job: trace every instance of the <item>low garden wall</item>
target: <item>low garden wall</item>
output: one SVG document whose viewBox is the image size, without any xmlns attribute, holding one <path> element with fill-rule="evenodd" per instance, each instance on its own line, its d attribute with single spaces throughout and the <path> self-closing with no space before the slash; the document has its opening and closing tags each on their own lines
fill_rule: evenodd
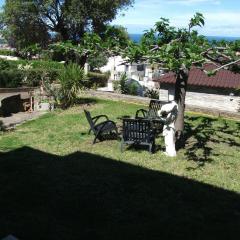
<svg viewBox="0 0 240 240">
<path fill-rule="evenodd" d="M 131 102 L 132 103 L 147 105 L 149 104 L 150 99 L 145 97 L 133 96 L 110 92 L 96 91 L 91 90 L 86 93 L 87 96 L 96 97 L 107 99 Z M 229 111 L 225 110 L 221 110 L 216 108 L 212 108 L 201 106 L 186 103 L 186 110 L 189 111 L 198 112 L 215 116 L 219 116 L 235 118 L 240 120 L 240 112 Z M 197 103 L 196 101 L 193 103 Z"/>
<path fill-rule="evenodd" d="M 31 91 L 35 89 L 33 88 L 27 87 L 24 87 L 20 88 L 0 88 L 0 115 L 5 116 L 7 116 L 11 114 L 11 113 L 15 113 L 24 111 L 24 107 L 23 106 L 24 102 L 28 101 L 30 96 L 29 95 L 29 91 Z"/>
</svg>

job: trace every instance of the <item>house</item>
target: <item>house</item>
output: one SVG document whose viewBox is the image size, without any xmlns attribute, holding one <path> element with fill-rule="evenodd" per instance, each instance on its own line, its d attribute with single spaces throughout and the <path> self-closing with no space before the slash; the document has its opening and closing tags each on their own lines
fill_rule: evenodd
<svg viewBox="0 0 240 240">
<path fill-rule="evenodd" d="M 240 75 L 228 70 L 223 69 L 217 72 L 216 75 L 209 77 L 200 69 L 196 67 L 192 67 L 189 74 L 187 94 L 186 95 L 186 104 L 195 107 L 220 110 L 220 111 L 239 112 L 240 110 L 240 99 L 239 95 L 240 83 Z M 100 69 L 104 72 L 110 71 L 111 75 L 108 83 L 108 87 L 103 90 L 113 91 L 113 81 L 119 80 L 121 75 L 125 73 L 129 79 L 133 79 L 139 82 L 143 86 L 152 89 L 159 89 L 159 98 L 163 101 L 169 101 L 174 100 L 175 86 L 175 81 L 176 81 L 174 73 L 165 73 L 152 68 L 151 65 L 143 64 L 135 64 L 137 63 L 127 64 L 121 56 L 110 57 L 107 65 Z M 212 64 L 206 64 L 204 68 L 207 70 L 212 70 L 216 68 L 216 66 Z"/>
<path fill-rule="evenodd" d="M 154 88 L 155 84 L 153 80 L 158 78 L 164 73 L 160 70 L 156 70 L 152 69 L 151 65 L 146 64 L 128 63 L 120 56 L 115 56 L 109 58 L 107 65 L 99 69 L 103 72 L 110 72 L 110 77 L 107 90 L 112 91 L 113 89 L 112 85 L 113 86 L 112 82 L 120 79 L 121 75 L 126 74 L 128 79 L 132 79 L 137 81 L 141 84 L 139 85 L 149 88 Z"/>
<path fill-rule="evenodd" d="M 186 97 L 186 104 L 194 106 L 225 111 L 238 112 L 240 107 L 240 99 L 239 95 L 240 85 L 240 74 L 229 71 L 231 70 L 222 69 L 216 73 L 216 75 L 209 77 L 200 69 L 196 67 L 192 67 L 189 74 L 188 85 Z M 175 85 L 176 79 L 174 73 L 166 73 L 153 81 L 157 83 L 156 85 L 160 90 L 160 100 L 174 100 Z M 212 64 L 206 64 L 204 68 L 207 70 L 212 70 L 217 67 Z"/>
</svg>

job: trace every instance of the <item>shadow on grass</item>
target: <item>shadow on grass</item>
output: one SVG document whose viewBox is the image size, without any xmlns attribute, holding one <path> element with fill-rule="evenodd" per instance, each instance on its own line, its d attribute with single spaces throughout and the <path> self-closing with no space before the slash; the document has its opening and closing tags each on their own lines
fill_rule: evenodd
<svg viewBox="0 0 240 240">
<path fill-rule="evenodd" d="M 187 179 L 169 174 L 146 169 L 88 153 L 78 152 L 62 157 L 53 155 L 26 147 L 6 153 L 0 153 L 0 238 L 12 233 L 20 239 L 29 240 L 44 240 L 49 239 L 53 240 L 66 239 L 70 240 L 89 239 L 147 239 L 232 239 L 240 235 L 240 198 L 239 194 Z"/>
<path fill-rule="evenodd" d="M 199 168 L 205 165 L 205 163 L 213 161 L 212 156 L 218 156 L 218 154 L 214 153 L 214 145 L 221 143 L 226 144 L 231 147 L 233 146 L 240 147 L 240 143 L 233 138 L 239 138 L 240 134 L 239 129 L 240 129 L 240 125 L 237 121 L 235 124 L 235 128 L 229 125 L 227 121 L 223 119 L 219 120 L 219 119 L 200 116 L 196 116 L 192 117 L 186 116 L 185 127 L 185 145 L 186 155 L 188 159 L 197 162 Z"/>
</svg>

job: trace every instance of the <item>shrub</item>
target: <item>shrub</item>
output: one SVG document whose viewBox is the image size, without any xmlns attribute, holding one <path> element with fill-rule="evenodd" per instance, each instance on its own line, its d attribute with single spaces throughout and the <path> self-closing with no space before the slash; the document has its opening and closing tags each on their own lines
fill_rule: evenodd
<svg viewBox="0 0 240 240">
<path fill-rule="evenodd" d="M 159 99 L 159 92 L 157 90 L 151 89 L 147 89 L 144 95 L 146 97 L 153 99 Z"/>
<path fill-rule="evenodd" d="M 121 89 L 120 82 L 119 80 L 114 80 L 113 83 L 113 90 L 117 92 L 121 93 Z"/>
<path fill-rule="evenodd" d="M 1 83 L 1 87 L 17 87 L 23 84 L 32 87 L 39 86 L 43 76 L 47 76 L 50 82 L 57 80 L 60 73 L 64 68 L 63 64 L 57 62 L 41 61 L 25 61 L 27 60 L 9 61 L 0 59 L 0 69 Z M 16 72 L 16 74 L 13 73 Z"/>
<path fill-rule="evenodd" d="M 16 52 L 8 49 L 0 49 L 0 55 L 9 56 L 16 56 Z"/>
<path fill-rule="evenodd" d="M 23 58 L 26 59 L 32 59 L 32 57 L 40 54 L 41 52 L 41 48 L 39 44 L 35 44 L 28 46 L 24 48 L 19 51 L 18 50 L 18 55 Z"/>
<path fill-rule="evenodd" d="M 0 59 L 0 71 L 3 70 L 9 69 L 10 67 L 9 61 L 2 59 Z"/>
<path fill-rule="evenodd" d="M 34 60 L 36 61 L 30 61 L 30 64 L 31 62 L 33 68 L 40 68 L 48 70 L 50 69 L 57 70 L 55 69 L 63 70 L 64 68 L 64 64 L 58 62 L 52 61 L 38 61 Z"/>
<path fill-rule="evenodd" d="M 106 55 L 107 54 L 105 54 L 101 52 L 96 53 L 98 54 L 91 55 L 89 56 L 87 61 L 89 65 L 91 70 L 98 69 L 99 69 L 104 66 L 108 63 L 108 59 Z"/>
<path fill-rule="evenodd" d="M 21 86 L 22 81 L 23 77 L 22 71 L 18 70 L 3 70 L 1 71 L 0 72 L 0 87 L 12 88 Z"/>
<path fill-rule="evenodd" d="M 128 93 L 127 79 L 126 74 L 123 74 L 120 76 L 120 80 L 114 80 L 113 83 L 113 87 L 114 91 L 124 94 L 128 94 Z"/>
<path fill-rule="evenodd" d="M 64 69 L 64 65 L 60 63 L 51 61 L 31 61 L 23 60 L 11 61 L 0 59 L 0 87 L 18 87 L 22 85 L 25 85 L 30 87 L 34 87 L 39 86 L 43 75 L 46 75 L 49 81 L 52 82 L 58 79 L 60 72 Z"/>
<path fill-rule="evenodd" d="M 72 63 L 68 65 L 67 65 L 61 73 L 59 77 L 59 78 L 61 86 L 60 92 L 61 90 L 61 97 L 60 102 L 63 107 L 67 107 L 73 104 L 76 100 L 81 89 L 85 88 L 86 84 L 87 86 L 88 79 L 84 72 L 84 71 L 79 65 Z"/>
<path fill-rule="evenodd" d="M 30 69 L 26 70 L 23 70 L 23 84 L 27 86 L 34 87 L 39 86 L 42 80 L 43 76 L 45 76 L 50 80 L 48 81 L 52 82 L 58 79 L 58 77 L 60 74 L 60 70 L 55 70 L 35 69 Z"/>
<path fill-rule="evenodd" d="M 52 69 L 64 69 L 64 64 L 58 62 L 50 61 L 32 60 L 33 61 L 21 60 L 12 61 L 4 60 L 5 61 L 9 64 L 9 69 L 15 69 L 19 68 L 19 65 L 25 66 L 26 65 L 31 65 L 33 69 L 37 68 L 38 69 L 43 69 L 47 70 Z"/>
<path fill-rule="evenodd" d="M 136 81 L 134 81 L 127 79 L 127 77 L 126 73 L 125 73 L 120 76 L 120 80 L 116 81 L 117 80 L 113 81 L 113 87 L 114 91 L 121 92 L 119 93 L 133 95 L 138 95 L 138 92 L 139 86 Z"/>
<path fill-rule="evenodd" d="M 93 72 L 89 72 L 88 75 L 89 81 L 89 85 L 88 87 L 90 88 L 94 86 L 100 87 L 104 87 L 108 85 L 107 84 L 109 77 L 109 73 L 101 73 Z"/>
<path fill-rule="evenodd" d="M 138 89 L 139 87 L 137 83 L 136 82 L 132 82 L 128 84 L 127 85 L 127 94 L 132 95 L 138 95 Z"/>
</svg>

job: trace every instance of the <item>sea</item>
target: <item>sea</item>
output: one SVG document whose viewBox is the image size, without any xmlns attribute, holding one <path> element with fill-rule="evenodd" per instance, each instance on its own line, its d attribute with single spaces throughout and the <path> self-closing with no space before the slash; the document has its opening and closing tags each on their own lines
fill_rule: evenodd
<svg viewBox="0 0 240 240">
<path fill-rule="evenodd" d="M 221 40 L 229 41 L 233 41 L 240 40 L 240 37 L 234 37 L 218 36 L 204 36 L 210 41 L 214 40 L 219 41 L 223 41 Z M 142 34 L 129 34 L 130 40 L 131 38 L 134 42 L 139 43 L 141 38 L 144 35 Z"/>
</svg>

